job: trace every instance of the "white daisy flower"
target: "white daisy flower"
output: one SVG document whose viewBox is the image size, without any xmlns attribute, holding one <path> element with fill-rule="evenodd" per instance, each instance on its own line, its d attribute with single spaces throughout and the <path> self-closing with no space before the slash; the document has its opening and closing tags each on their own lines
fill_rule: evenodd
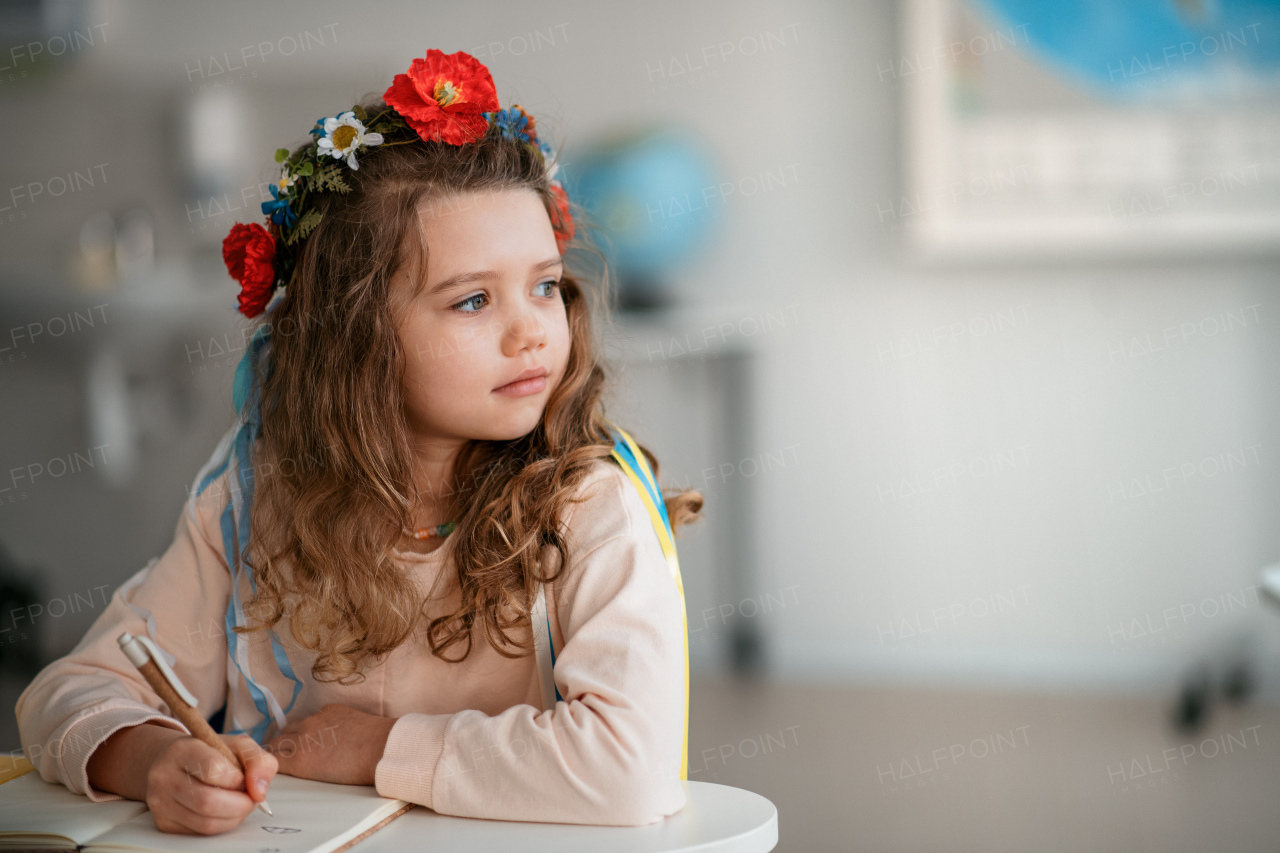
<svg viewBox="0 0 1280 853">
<path fill-rule="evenodd" d="M 317 142 L 321 154 L 327 152 L 337 159 L 345 158 L 351 169 L 358 170 L 356 152 L 360 147 L 382 145 L 383 139 L 382 134 L 366 132 L 362 123 L 354 117 L 353 111 L 347 111 L 335 117 L 325 118 L 323 126 L 325 135 Z"/>
</svg>

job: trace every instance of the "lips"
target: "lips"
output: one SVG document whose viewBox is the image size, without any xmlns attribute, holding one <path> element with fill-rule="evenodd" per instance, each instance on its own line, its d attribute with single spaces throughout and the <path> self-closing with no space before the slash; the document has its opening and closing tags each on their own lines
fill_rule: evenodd
<svg viewBox="0 0 1280 853">
<path fill-rule="evenodd" d="M 502 386 L 494 390 L 501 390 L 522 381 L 537 377 L 546 377 L 549 372 L 547 368 L 542 367 L 527 369 Z"/>
</svg>

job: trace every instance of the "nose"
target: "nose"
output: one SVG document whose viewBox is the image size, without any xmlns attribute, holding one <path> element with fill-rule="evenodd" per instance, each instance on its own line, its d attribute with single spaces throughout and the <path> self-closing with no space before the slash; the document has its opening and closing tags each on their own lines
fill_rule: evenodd
<svg viewBox="0 0 1280 853">
<path fill-rule="evenodd" d="M 506 320 L 502 347 L 504 355 L 514 356 L 526 349 L 537 351 L 546 345 L 546 331 L 540 318 L 533 311 L 526 309 L 514 313 Z"/>
</svg>

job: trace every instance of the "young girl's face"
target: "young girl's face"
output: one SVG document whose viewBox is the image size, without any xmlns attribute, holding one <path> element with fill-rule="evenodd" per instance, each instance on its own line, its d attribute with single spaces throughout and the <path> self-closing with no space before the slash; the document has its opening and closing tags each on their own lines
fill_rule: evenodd
<svg viewBox="0 0 1280 853">
<path fill-rule="evenodd" d="M 524 436 L 537 427 L 551 393 L 564 375 L 571 343 L 567 317 L 558 282 L 564 270 L 550 220 L 539 196 L 531 190 L 520 189 L 473 193 L 424 205 L 419 218 L 428 253 L 424 285 L 416 292 L 408 265 L 394 273 L 391 286 L 392 305 L 399 318 L 398 332 L 406 361 L 403 388 L 409 426 L 416 443 L 448 447 L 469 439 L 508 440 Z M 542 378 L 517 381 L 531 371 Z"/>
</svg>

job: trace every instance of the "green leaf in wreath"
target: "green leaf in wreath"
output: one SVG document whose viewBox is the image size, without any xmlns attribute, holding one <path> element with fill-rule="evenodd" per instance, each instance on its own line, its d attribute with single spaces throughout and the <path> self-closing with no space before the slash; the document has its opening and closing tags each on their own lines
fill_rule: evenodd
<svg viewBox="0 0 1280 853">
<path fill-rule="evenodd" d="M 321 213 L 313 209 L 303 215 L 285 241 L 287 246 L 291 246 L 308 236 L 315 228 L 321 220 Z"/>
<path fill-rule="evenodd" d="M 361 105 L 355 105 L 352 109 L 355 118 L 362 123 L 367 122 L 367 113 Z"/>
<path fill-rule="evenodd" d="M 288 150 L 285 148 L 278 148 L 275 153 L 275 162 L 282 163 L 285 161 L 289 154 Z"/>
<path fill-rule="evenodd" d="M 302 176 L 309 176 L 313 174 L 314 170 L 314 164 L 310 161 L 305 161 L 295 170 L 295 174 Z"/>
<path fill-rule="evenodd" d="M 311 177 L 311 185 L 312 189 L 333 191 L 341 193 L 347 193 L 351 191 L 351 187 L 347 184 L 341 175 L 337 164 L 330 164 L 316 169 Z"/>
</svg>

